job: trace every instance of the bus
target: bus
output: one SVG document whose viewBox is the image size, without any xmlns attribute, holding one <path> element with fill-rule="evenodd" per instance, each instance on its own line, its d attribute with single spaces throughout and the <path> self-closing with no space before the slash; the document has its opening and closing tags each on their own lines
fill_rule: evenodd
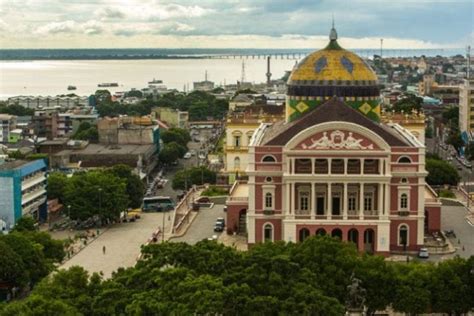
<svg viewBox="0 0 474 316">
<path fill-rule="evenodd" d="M 175 205 L 174 201 L 168 196 L 154 196 L 150 197 L 145 197 L 143 200 L 143 206 L 142 208 L 144 212 L 151 212 L 168 211 L 174 209 Z"/>
</svg>

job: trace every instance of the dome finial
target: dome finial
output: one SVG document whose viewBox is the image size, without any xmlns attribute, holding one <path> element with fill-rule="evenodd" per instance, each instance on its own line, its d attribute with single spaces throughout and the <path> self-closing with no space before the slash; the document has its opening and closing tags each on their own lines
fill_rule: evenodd
<svg viewBox="0 0 474 316">
<path fill-rule="evenodd" d="M 337 33 L 335 28 L 334 15 L 332 17 L 332 28 L 330 32 L 330 36 L 329 36 L 331 41 L 333 41 L 337 40 Z"/>
</svg>

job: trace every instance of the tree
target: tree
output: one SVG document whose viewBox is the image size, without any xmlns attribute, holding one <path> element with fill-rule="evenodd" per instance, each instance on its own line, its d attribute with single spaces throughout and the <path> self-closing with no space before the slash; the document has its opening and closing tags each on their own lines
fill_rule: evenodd
<svg viewBox="0 0 474 316">
<path fill-rule="evenodd" d="M 64 242 L 61 240 L 53 239 L 49 233 L 36 231 L 25 234 L 25 236 L 29 239 L 42 247 L 42 251 L 46 259 L 53 263 L 60 263 L 64 259 L 65 255 L 64 246 Z"/>
<path fill-rule="evenodd" d="M 97 102 L 97 104 L 106 103 L 112 102 L 111 101 L 112 97 L 110 91 L 105 89 L 96 90 L 96 91 L 94 95 Z"/>
<path fill-rule="evenodd" d="M 59 199 L 60 202 L 64 202 L 64 195 L 66 187 L 67 181 L 67 177 L 64 173 L 60 172 L 53 172 L 48 175 L 47 182 L 47 191 L 48 199 Z"/>
<path fill-rule="evenodd" d="M 459 153 L 461 149 L 464 145 L 464 142 L 459 131 L 455 130 L 455 131 L 452 130 L 448 138 L 447 143 L 453 146 L 456 150 Z"/>
<path fill-rule="evenodd" d="M 143 97 L 143 93 L 139 90 L 133 90 L 126 92 L 126 97 L 132 97 L 141 98 Z"/>
<path fill-rule="evenodd" d="M 184 146 L 176 142 L 171 142 L 165 145 L 166 147 L 172 148 L 178 151 L 178 157 L 181 158 L 185 155 L 187 151 L 187 147 Z"/>
<path fill-rule="evenodd" d="M 180 158 L 180 153 L 179 149 L 175 146 L 169 146 L 165 144 L 165 146 L 161 149 L 159 153 L 158 158 L 161 162 L 166 164 L 170 164 L 176 161 Z"/>
<path fill-rule="evenodd" d="M 129 202 L 126 190 L 126 181 L 109 173 L 98 170 L 73 175 L 68 181 L 65 191 L 65 203 L 71 206 L 71 210 L 70 215 L 72 219 L 86 220 L 96 215 L 103 220 L 109 219 L 112 220 L 117 219 L 122 211 L 126 210 Z"/>
<path fill-rule="evenodd" d="M 426 170 L 428 171 L 428 175 L 426 179 L 427 183 L 431 185 L 445 185 L 445 184 L 454 186 L 458 184 L 460 177 L 456 169 L 452 165 L 447 162 L 442 160 L 430 159 L 426 159 Z"/>
<path fill-rule="evenodd" d="M 12 286 L 23 286 L 27 284 L 28 280 L 28 275 L 21 257 L 2 239 L 0 238 L 0 281 Z"/>
<path fill-rule="evenodd" d="M 176 173 L 173 179 L 172 188 L 176 190 L 181 188 L 182 190 L 186 189 L 186 184 L 188 188 L 195 184 L 196 185 L 201 185 L 205 183 L 214 184 L 216 183 L 216 172 L 210 170 L 203 166 L 199 167 L 194 167 L 190 169 L 185 170 L 181 170 Z"/>
<path fill-rule="evenodd" d="M 34 115 L 34 109 L 32 109 L 26 108 L 18 104 L 13 104 L 9 105 L 1 101 L 0 106 L 0 113 L 1 113 L 18 116 L 30 116 Z"/>
<path fill-rule="evenodd" d="M 13 229 L 13 231 L 22 232 L 32 231 L 36 231 L 37 230 L 36 226 L 36 222 L 33 218 L 28 216 L 24 216 L 19 219 L 18 220 L 15 225 Z"/>
<path fill-rule="evenodd" d="M 458 257 L 451 260 L 441 262 L 435 267 L 431 277 L 429 287 L 432 294 L 432 308 L 434 312 L 438 313 L 460 315 L 468 312 L 474 307 L 474 302 L 468 299 L 469 295 L 473 296 L 469 291 L 469 287 L 467 281 L 470 276 L 472 267 L 469 267 L 468 262 L 464 259 Z"/>
<path fill-rule="evenodd" d="M 410 113 L 413 111 L 421 111 L 423 100 L 421 97 L 418 97 L 412 94 L 408 94 L 406 97 L 394 103 L 393 107 L 392 107 L 395 112 L 399 112 Z"/>
<path fill-rule="evenodd" d="M 28 276 L 28 278 L 32 284 L 36 283 L 48 274 L 52 269 L 52 265 L 49 265 L 45 258 L 41 248 L 38 244 L 34 243 L 22 234 L 18 232 L 12 232 L 0 238 L 11 248 L 11 249 L 19 255 L 23 263 L 24 268 Z"/>
<path fill-rule="evenodd" d="M 82 140 L 87 140 L 93 142 L 97 142 L 98 140 L 98 132 L 97 127 L 92 125 L 88 122 L 82 122 L 79 126 L 76 132 L 72 137 L 73 139 Z"/>
<path fill-rule="evenodd" d="M 164 130 L 160 135 L 161 139 L 165 145 L 166 144 L 173 142 L 181 144 L 182 146 L 186 146 L 187 143 L 181 134 L 175 131 L 169 130 Z"/>
<path fill-rule="evenodd" d="M 57 299 L 40 295 L 35 294 L 30 296 L 26 299 L 22 301 L 15 301 L 6 305 L 3 310 L 0 307 L 0 315 L 62 315 L 78 316 L 82 315 L 73 307 Z"/>
<path fill-rule="evenodd" d="M 133 208 L 137 208 L 141 206 L 145 190 L 145 187 L 143 183 L 137 175 L 132 173 L 132 168 L 126 165 L 120 164 L 113 167 L 109 169 L 110 172 L 121 179 L 125 180 L 126 184 L 126 192 L 128 196 L 129 203 L 129 207 Z"/>
</svg>

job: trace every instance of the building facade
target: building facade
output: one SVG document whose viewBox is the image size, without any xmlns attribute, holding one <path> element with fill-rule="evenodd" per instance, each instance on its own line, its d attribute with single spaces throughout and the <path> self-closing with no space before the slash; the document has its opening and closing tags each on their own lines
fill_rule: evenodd
<svg viewBox="0 0 474 316">
<path fill-rule="evenodd" d="M 459 127 L 461 132 L 466 134 L 470 140 L 474 140 L 474 79 L 466 79 L 460 87 L 459 92 Z"/>
<path fill-rule="evenodd" d="M 224 168 L 223 172 L 226 176 L 230 184 L 234 183 L 237 177 L 245 176 L 248 163 L 248 150 L 254 131 L 258 128 L 261 123 L 265 123 L 276 122 L 284 118 L 284 107 L 280 106 L 271 105 L 269 106 L 248 106 L 244 112 L 233 112 L 229 113 L 226 123 L 226 135 L 224 149 Z"/>
<path fill-rule="evenodd" d="M 0 166 L 0 231 L 4 232 L 11 230 L 20 217 L 26 216 L 30 216 L 38 220 L 45 220 L 47 216 L 47 206 L 46 201 L 47 197 L 46 186 L 46 165 L 44 160 L 37 160 L 29 162 L 18 160 L 11 162 L 6 162 Z"/>
<path fill-rule="evenodd" d="M 16 116 L 5 114 L 0 114 L 0 143 L 5 143 L 9 141 L 10 132 L 16 128 Z"/>
<path fill-rule="evenodd" d="M 261 124 L 254 132 L 248 150 L 247 183 L 236 182 L 232 188 L 227 203 L 227 221 L 228 233 L 247 233 L 249 245 L 269 241 L 301 242 L 309 236 L 327 234 L 355 244 L 359 250 L 372 252 L 384 255 L 397 251 L 414 251 L 423 246 L 426 233 L 440 230 L 440 204 L 435 193 L 425 184 L 425 146 L 409 131 L 396 123 L 380 123 L 380 114 L 373 96 L 363 96 L 362 100 L 369 101 L 364 110 L 346 94 L 348 90 L 330 86 L 334 96 L 330 99 L 300 110 L 298 115 L 291 109 L 294 96 L 290 95 L 287 101 L 286 119 L 278 122 Z M 307 86 L 297 93 L 311 95 L 320 89 L 321 81 L 310 81 L 321 67 L 330 75 L 331 80 L 344 80 L 349 73 L 358 74 L 358 67 L 369 67 L 362 63 L 349 65 L 346 59 L 355 60 L 357 56 L 348 53 L 337 45 L 335 32 L 333 28 L 329 47 L 339 47 L 335 52 L 324 48 L 323 53 L 313 53 L 315 66 L 298 79 Z M 371 68 L 362 70 L 362 77 L 353 76 L 354 85 L 344 81 L 351 89 L 351 95 L 360 96 L 373 89 L 361 85 Z M 289 80 L 294 82 L 294 73 L 301 71 L 297 66 Z M 299 65 L 306 65 L 307 57 Z M 289 87 L 288 93 L 297 91 Z M 300 95 L 304 101 L 308 96 Z M 324 57 L 326 62 L 317 61 Z"/>
</svg>

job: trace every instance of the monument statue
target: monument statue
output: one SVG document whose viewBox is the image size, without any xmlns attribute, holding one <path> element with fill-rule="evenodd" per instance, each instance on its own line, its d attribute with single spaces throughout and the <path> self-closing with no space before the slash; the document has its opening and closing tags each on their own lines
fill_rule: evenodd
<svg viewBox="0 0 474 316">
<path fill-rule="evenodd" d="M 361 280 L 355 277 L 353 272 L 350 279 L 352 283 L 346 287 L 348 292 L 346 302 L 346 308 L 350 311 L 363 311 L 365 302 L 366 290 L 362 286 Z"/>
</svg>

